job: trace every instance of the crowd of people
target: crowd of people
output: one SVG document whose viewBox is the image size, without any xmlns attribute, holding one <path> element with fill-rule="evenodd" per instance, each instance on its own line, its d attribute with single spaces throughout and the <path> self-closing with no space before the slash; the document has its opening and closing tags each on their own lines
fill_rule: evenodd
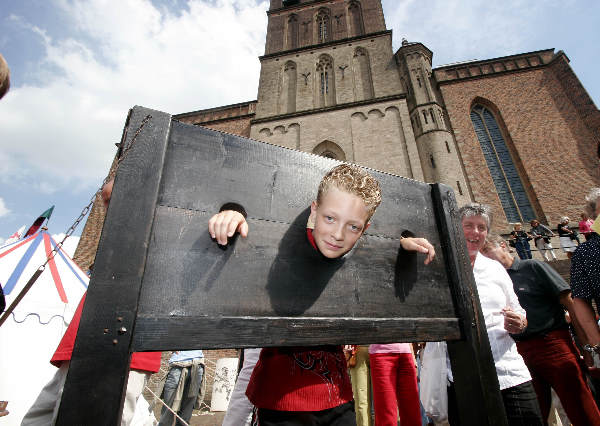
<svg viewBox="0 0 600 426">
<path fill-rule="evenodd" d="M 548 226 L 541 224 L 536 218 L 530 221 L 531 228 L 529 232 L 523 231 L 521 223 L 514 223 L 513 228 L 508 241 L 511 247 L 515 248 L 520 259 L 532 259 L 533 257 L 530 243 L 533 239 L 535 246 L 543 259 L 547 261 L 553 261 L 558 260 L 551 243 L 551 238 L 558 236 L 562 250 L 566 253 L 567 258 L 571 258 L 575 250 L 581 243 L 580 235 L 584 236 L 586 241 L 597 236 L 597 234 L 591 230 L 594 222 L 590 217 L 587 212 L 582 212 L 581 217 L 577 229 L 569 226 L 570 218 L 566 216 L 561 217 L 556 229 L 556 235 Z"/>
</svg>

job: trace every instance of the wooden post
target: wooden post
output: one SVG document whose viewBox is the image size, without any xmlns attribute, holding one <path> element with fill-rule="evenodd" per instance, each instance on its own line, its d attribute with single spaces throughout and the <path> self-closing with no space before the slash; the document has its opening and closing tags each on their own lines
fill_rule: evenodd
<svg viewBox="0 0 600 426">
<path fill-rule="evenodd" d="M 140 123 L 148 115 L 153 116 L 144 127 L 135 142 L 135 146 L 124 160 L 116 177 L 110 205 L 95 261 L 94 273 L 91 278 L 57 419 L 57 425 L 118 425 L 128 376 L 132 340 L 150 233 L 152 225 L 170 126 L 170 115 L 136 107 L 131 115 L 125 146 L 129 146 Z M 111 207 L 119 205 L 127 207 L 127 213 Z"/>
</svg>

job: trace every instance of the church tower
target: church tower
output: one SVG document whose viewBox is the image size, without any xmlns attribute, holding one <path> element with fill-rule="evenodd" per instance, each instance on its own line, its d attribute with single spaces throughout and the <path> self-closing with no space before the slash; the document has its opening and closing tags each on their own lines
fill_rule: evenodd
<svg viewBox="0 0 600 426">
<path fill-rule="evenodd" d="M 396 52 L 396 59 L 400 74 L 401 81 L 407 92 L 407 100 L 411 121 L 423 168 L 424 180 L 428 182 L 441 182 L 453 187 L 458 203 L 470 201 L 469 189 L 460 159 L 460 155 L 452 132 L 449 127 L 442 100 L 435 80 L 432 76 L 432 52 L 421 43 L 410 43 L 403 39 L 401 48 Z"/>
<path fill-rule="evenodd" d="M 380 0 L 270 0 L 265 53 L 260 59 L 261 69 L 255 117 L 251 122 L 250 135 L 254 139 L 355 163 L 418 180 L 424 180 L 423 168 L 411 122 L 407 100 L 407 94 L 401 82 L 392 47 L 392 32 L 386 29 Z"/>
</svg>

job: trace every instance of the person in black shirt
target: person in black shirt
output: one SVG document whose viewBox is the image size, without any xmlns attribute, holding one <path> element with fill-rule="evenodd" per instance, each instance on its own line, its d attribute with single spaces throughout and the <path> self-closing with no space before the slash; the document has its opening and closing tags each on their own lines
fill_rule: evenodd
<svg viewBox="0 0 600 426">
<path fill-rule="evenodd" d="M 514 229 L 511 233 L 511 238 L 513 242 L 518 254 L 521 259 L 531 259 L 532 257 L 531 250 L 529 242 L 532 238 L 529 234 L 522 230 L 522 223 L 514 223 Z"/>
</svg>

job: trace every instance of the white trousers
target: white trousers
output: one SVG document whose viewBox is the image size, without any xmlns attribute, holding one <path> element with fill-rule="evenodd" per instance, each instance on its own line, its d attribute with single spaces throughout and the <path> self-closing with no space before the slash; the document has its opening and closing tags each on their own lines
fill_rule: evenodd
<svg viewBox="0 0 600 426">
<path fill-rule="evenodd" d="M 552 257 L 555 261 L 557 258 L 555 254 L 552 246 L 550 243 L 546 243 L 544 239 L 540 238 L 535 241 L 535 244 L 538 250 L 542 255 L 546 261 L 550 261 L 549 257 L 549 253 Z"/>
</svg>

